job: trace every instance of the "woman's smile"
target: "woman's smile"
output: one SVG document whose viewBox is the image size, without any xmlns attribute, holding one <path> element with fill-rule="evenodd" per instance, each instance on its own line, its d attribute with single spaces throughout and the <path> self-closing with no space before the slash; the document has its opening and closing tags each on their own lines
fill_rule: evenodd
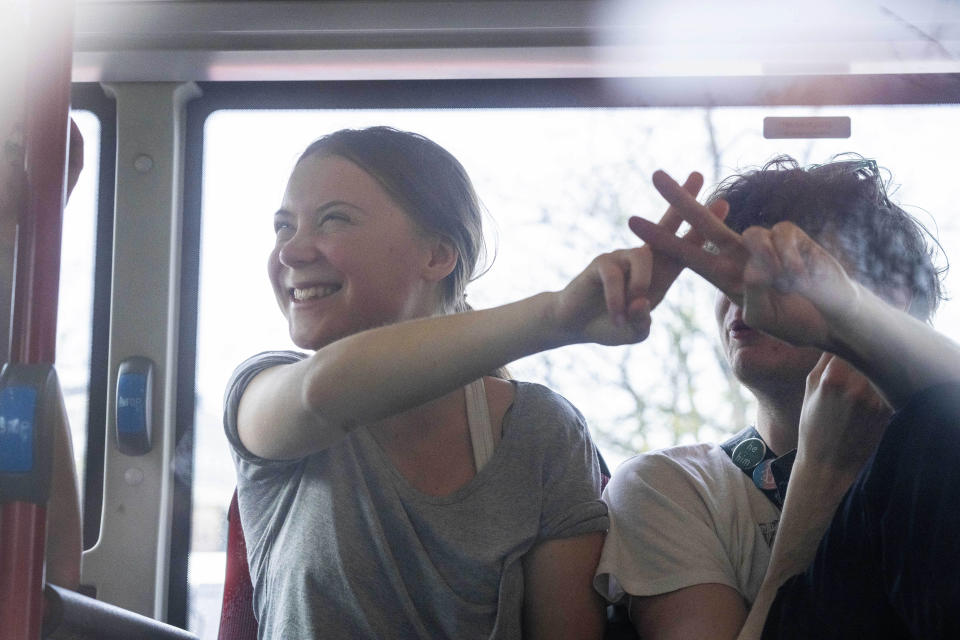
<svg viewBox="0 0 960 640">
<path fill-rule="evenodd" d="M 291 287 L 288 291 L 291 299 L 295 304 L 308 302 L 314 300 L 326 298 L 342 289 L 340 284 L 322 284 L 302 287 Z"/>
</svg>

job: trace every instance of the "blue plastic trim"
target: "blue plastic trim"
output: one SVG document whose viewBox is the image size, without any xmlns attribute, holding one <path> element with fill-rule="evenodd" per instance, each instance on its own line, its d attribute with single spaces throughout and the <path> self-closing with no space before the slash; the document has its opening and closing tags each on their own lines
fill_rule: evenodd
<svg viewBox="0 0 960 640">
<path fill-rule="evenodd" d="M 34 466 L 34 434 L 37 403 L 37 389 L 27 386 L 10 386 L 0 392 L 0 473 L 27 473 L 32 471 Z"/>
<path fill-rule="evenodd" d="M 117 428 L 120 433 L 129 434 L 138 434 L 146 437 L 146 426 L 147 422 L 146 411 L 147 375 L 140 373 L 126 373 L 121 375 L 118 381 L 117 412 Z"/>
</svg>

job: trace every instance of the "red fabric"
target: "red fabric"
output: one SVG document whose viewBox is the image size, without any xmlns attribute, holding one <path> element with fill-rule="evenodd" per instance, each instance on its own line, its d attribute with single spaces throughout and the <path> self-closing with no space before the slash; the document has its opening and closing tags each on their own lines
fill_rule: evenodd
<svg viewBox="0 0 960 640">
<path fill-rule="evenodd" d="M 239 516 L 237 494 L 235 490 L 228 512 L 228 530 L 227 557 L 221 615 L 218 640 L 257 640 L 258 624 L 254 615 L 252 599 L 252 587 L 247 558 L 245 541 Z"/>
</svg>

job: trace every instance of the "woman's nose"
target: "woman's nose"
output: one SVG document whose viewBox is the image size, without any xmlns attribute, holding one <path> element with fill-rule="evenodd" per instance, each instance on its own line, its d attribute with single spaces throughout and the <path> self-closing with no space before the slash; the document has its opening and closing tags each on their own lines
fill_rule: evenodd
<svg viewBox="0 0 960 640">
<path fill-rule="evenodd" d="M 310 263 L 316 260 L 319 255 L 319 251 L 316 245 L 315 239 L 312 235 L 301 228 L 296 231 L 281 247 L 279 253 L 279 259 L 284 265 L 292 267 Z"/>
</svg>

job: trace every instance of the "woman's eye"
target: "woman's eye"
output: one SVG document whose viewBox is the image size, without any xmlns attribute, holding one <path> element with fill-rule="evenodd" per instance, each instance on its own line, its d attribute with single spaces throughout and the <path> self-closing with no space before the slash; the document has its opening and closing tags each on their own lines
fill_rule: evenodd
<svg viewBox="0 0 960 640">
<path fill-rule="evenodd" d="M 322 227 L 333 223 L 346 222 L 350 220 L 345 214 L 337 213 L 328 213 L 321 216 L 319 220 L 318 225 Z"/>
<path fill-rule="evenodd" d="M 287 233 L 291 232 L 293 227 L 289 222 L 283 221 L 274 221 L 274 228 L 275 234 L 279 235 L 282 233 Z"/>
</svg>

